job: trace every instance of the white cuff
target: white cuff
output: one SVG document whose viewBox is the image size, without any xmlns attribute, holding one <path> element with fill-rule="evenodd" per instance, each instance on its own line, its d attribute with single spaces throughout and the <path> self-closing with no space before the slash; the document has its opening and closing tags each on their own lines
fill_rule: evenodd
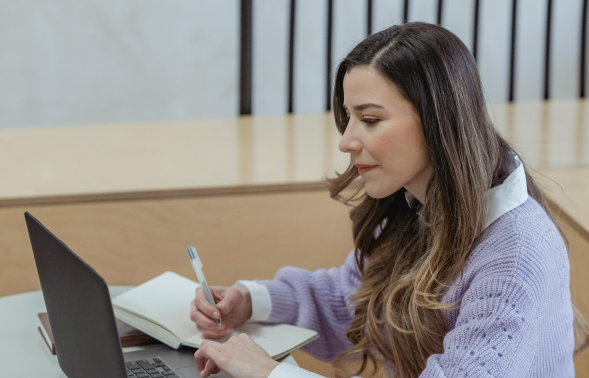
<svg viewBox="0 0 589 378">
<path fill-rule="evenodd" d="M 250 280 L 238 280 L 235 285 L 240 285 L 246 287 L 250 292 L 252 303 L 252 316 L 246 321 L 251 322 L 260 322 L 265 321 L 269 318 L 271 311 L 271 299 L 269 291 L 265 286 Z"/>
<path fill-rule="evenodd" d="M 275 369 L 274 368 L 268 377 L 269 378 L 324 378 L 323 376 L 319 375 L 298 367 L 283 362 L 278 365 Z"/>
</svg>

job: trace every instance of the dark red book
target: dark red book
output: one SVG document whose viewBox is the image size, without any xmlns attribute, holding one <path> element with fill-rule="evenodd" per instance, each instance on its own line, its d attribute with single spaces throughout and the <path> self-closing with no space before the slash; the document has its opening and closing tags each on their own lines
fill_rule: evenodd
<svg viewBox="0 0 589 378">
<path fill-rule="evenodd" d="M 129 325 L 117 319 L 115 319 L 122 346 L 123 347 L 139 346 L 144 345 L 159 343 L 159 341 Z M 52 354 L 57 355 L 52 331 L 47 313 L 39 313 L 38 316 L 42 325 L 38 329 Z"/>
</svg>

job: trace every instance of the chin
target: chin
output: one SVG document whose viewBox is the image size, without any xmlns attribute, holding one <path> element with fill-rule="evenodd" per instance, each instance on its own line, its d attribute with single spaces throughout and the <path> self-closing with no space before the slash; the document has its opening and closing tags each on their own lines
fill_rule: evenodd
<svg viewBox="0 0 589 378">
<path fill-rule="evenodd" d="M 384 188 L 377 185 L 373 185 L 369 183 L 365 183 L 365 191 L 367 195 L 375 199 L 381 199 L 387 197 L 391 195 L 400 189 L 400 187 L 393 190 L 390 188 Z"/>
</svg>

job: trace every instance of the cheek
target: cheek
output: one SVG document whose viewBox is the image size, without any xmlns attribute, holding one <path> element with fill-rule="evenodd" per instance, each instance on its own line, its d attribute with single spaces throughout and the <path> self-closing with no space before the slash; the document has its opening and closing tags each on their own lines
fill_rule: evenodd
<svg viewBox="0 0 589 378">
<path fill-rule="evenodd" d="M 371 139 L 369 151 L 372 156 L 377 159 L 381 166 L 381 173 L 365 180 L 365 187 L 368 195 L 374 198 L 382 198 L 392 194 L 411 183 L 429 164 L 429 157 L 420 123 L 409 123 L 385 129 L 377 136 Z"/>
<path fill-rule="evenodd" d="M 401 127 L 392 127 L 377 138 L 375 138 L 372 148 L 372 153 L 383 164 L 383 168 L 406 171 L 410 171 L 421 166 L 428 161 L 427 151 L 424 137 L 419 124 L 408 124 Z"/>
</svg>

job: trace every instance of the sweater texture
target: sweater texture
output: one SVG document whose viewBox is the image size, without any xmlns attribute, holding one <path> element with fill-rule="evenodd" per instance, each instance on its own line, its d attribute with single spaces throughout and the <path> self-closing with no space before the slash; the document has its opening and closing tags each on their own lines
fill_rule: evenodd
<svg viewBox="0 0 589 378">
<path fill-rule="evenodd" d="M 484 230 L 479 244 L 469 256 L 462 277 L 457 277 L 442 298 L 442 303 L 459 302 L 456 309 L 443 311 L 442 315 L 448 331 L 443 340 L 444 352 L 430 356 L 421 377 L 574 377 L 573 353 L 574 347 L 573 318 L 569 281 L 570 268 L 566 248 L 557 228 L 539 204 L 530 196 L 523 204 L 502 215 Z M 360 287 L 361 277 L 355 263 L 353 250 L 341 267 L 311 272 L 296 267 L 286 267 L 279 270 L 274 280 L 257 281 L 269 290 L 272 306 L 267 323 L 287 323 L 317 331 L 320 337 L 302 349 L 321 361 L 332 361 L 337 354 L 353 346 L 346 336 L 346 329 L 350 326 L 354 316 L 354 305 L 349 298 Z"/>
</svg>

